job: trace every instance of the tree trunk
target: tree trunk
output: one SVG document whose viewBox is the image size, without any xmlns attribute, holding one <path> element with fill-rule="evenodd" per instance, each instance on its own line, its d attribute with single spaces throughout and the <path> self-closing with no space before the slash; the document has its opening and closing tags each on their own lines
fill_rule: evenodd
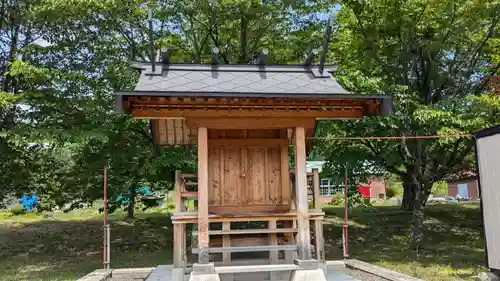
<svg viewBox="0 0 500 281">
<path fill-rule="evenodd" d="M 401 209 L 404 210 L 410 211 L 414 209 L 416 194 L 415 189 L 415 185 L 411 179 L 411 175 L 403 178 L 403 198 L 401 206 Z"/>
<path fill-rule="evenodd" d="M 135 200 L 136 193 L 135 190 L 135 186 L 134 184 L 132 188 L 130 188 L 130 199 L 129 204 L 127 210 L 127 218 L 132 219 L 134 218 Z"/>
<path fill-rule="evenodd" d="M 423 239 L 424 221 L 424 212 L 425 204 L 430 193 L 431 184 L 426 184 L 418 183 L 420 184 L 415 184 L 415 188 L 413 189 L 415 193 L 415 197 L 413 203 L 413 211 L 412 228 L 412 232 L 410 242 L 410 249 L 418 251 L 420 247 L 420 243 Z"/>
</svg>

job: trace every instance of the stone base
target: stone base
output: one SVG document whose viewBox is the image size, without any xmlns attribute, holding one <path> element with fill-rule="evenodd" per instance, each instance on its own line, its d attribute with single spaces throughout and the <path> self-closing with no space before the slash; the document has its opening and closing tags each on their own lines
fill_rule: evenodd
<svg viewBox="0 0 500 281">
<path fill-rule="evenodd" d="M 326 281 L 326 278 L 323 270 L 318 268 L 319 269 L 311 270 L 302 270 L 300 269 L 293 271 L 290 277 L 290 281 Z"/>
<path fill-rule="evenodd" d="M 214 263 L 210 263 L 206 264 L 194 264 L 193 266 L 193 270 L 190 276 L 189 281 L 220 281 L 220 279 L 219 274 L 215 273 L 215 267 Z"/>
<path fill-rule="evenodd" d="M 184 269 L 182 268 L 173 268 L 172 271 L 172 281 L 184 281 L 184 274 L 185 276 Z"/>
<path fill-rule="evenodd" d="M 197 275 L 193 273 L 191 273 L 189 280 L 190 281 L 220 281 L 220 279 L 219 275 L 215 273 L 211 274 L 203 274 Z"/>
</svg>

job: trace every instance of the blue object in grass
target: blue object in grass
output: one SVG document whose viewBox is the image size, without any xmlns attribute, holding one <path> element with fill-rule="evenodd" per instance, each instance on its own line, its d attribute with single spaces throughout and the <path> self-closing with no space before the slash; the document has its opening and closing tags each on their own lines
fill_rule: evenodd
<svg viewBox="0 0 500 281">
<path fill-rule="evenodd" d="M 19 199 L 21 200 L 21 204 L 26 211 L 29 212 L 38 205 L 38 196 L 36 195 L 24 195 Z"/>
</svg>

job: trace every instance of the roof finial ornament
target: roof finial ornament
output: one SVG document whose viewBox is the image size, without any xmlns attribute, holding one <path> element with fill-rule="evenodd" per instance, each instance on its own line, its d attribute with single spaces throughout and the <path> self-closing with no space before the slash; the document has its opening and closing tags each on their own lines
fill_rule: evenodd
<svg viewBox="0 0 500 281">
<path fill-rule="evenodd" d="M 317 48 L 313 48 L 309 54 L 306 58 L 305 63 L 304 61 L 304 65 L 308 67 L 309 66 L 311 66 L 313 61 L 317 55 L 318 54 L 318 50 Z"/>
<path fill-rule="evenodd" d="M 324 40 L 322 49 L 322 53 L 320 58 L 319 69 L 319 73 L 322 74 L 324 70 L 326 55 L 330 39 L 332 28 L 333 16 L 335 15 L 331 14 L 330 15 L 327 24 L 325 32 Z"/>
<path fill-rule="evenodd" d="M 269 54 L 269 49 L 267 48 L 263 48 L 263 49 L 258 59 L 257 64 L 260 65 L 265 65 L 267 60 L 268 52 Z"/>
<path fill-rule="evenodd" d="M 218 64 L 218 60 L 219 48 L 215 46 L 215 47 L 212 48 L 212 65 L 216 65 Z"/>
<path fill-rule="evenodd" d="M 162 63 L 166 64 L 170 64 L 170 60 L 168 50 L 168 48 L 164 46 L 163 47 L 162 46 L 160 50 L 161 52 L 161 57 Z"/>
</svg>

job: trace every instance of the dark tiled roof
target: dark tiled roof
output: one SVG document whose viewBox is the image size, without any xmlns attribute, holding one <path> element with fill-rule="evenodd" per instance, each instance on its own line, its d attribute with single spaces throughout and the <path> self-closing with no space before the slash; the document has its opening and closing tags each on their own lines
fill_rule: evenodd
<svg viewBox="0 0 500 281">
<path fill-rule="evenodd" d="M 159 92 L 220 93 L 235 93 L 285 94 L 291 96 L 295 94 L 332 95 L 342 95 L 349 94 L 336 80 L 332 78 L 330 73 L 326 71 L 320 74 L 316 65 L 310 68 L 298 65 L 267 65 L 263 66 L 255 65 L 224 65 L 176 64 L 167 65 L 158 63 L 154 73 L 149 63 L 134 63 L 135 67 L 142 69 L 139 81 L 134 91 L 143 92 Z"/>
</svg>

